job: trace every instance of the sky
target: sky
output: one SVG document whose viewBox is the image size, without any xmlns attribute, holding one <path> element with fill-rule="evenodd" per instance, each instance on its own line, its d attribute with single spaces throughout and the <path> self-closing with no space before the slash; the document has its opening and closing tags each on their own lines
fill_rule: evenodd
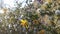
<svg viewBox="0 0 60 34">
<path fill-rule="evenodd" d="M 3 7 L 12 8 L 17 6 L 15 6 L 15 1 L 17 1 L 17 0 L 3 0 L 2 1 L 0 0 L 0 5 L 2 5 L 1 2 L 3 1 L 4 4 L 3 4 Z M 26 0 L 18 0 L 19 2 L 23 2 L 22 7 L 24 7 L 24 6 L 26 3 L 25 2 Z M 3 11 L 0 9 L 0 13 L 3 13 Z M 23 1 L 24 1 L 24 2 Z"/>
<path fill-rule="evenodd" d="M 11 8 L 16 7 L 15 2 L 15 1 L 22 2 L 23 2 L 22 6 L 23 8 L 25 4 L 26 5 L 25 1 L 27 0 L 2 0 L 3 2 L 3 7 Z M 0 9 L 0 13 L 3 13 L 2 9 L 1 11 Z M 1 4 L 1 0 L 0 0 L 0 4 Z"/>
<path fill-rule="evenodd" d="M 22 7 L 24 7 L 24 5 L 26 5 L 26 3 L 25 2 L 26 0 L 2 0 L 4 4 L 4 5 L 3 5 L 4 7 L 6 6 L 8 8 L 8 7 L 15 7 L 15 1 L 18 1 L 18 2 L 23 2 Z M 1 1 L 1 0 L 0 0 Z M 34 0 L 33 1 L 34 1 Z"/>
<path fill-rule="evenodd" d="M 15 1 L 17 1 L 17 0 L 7 0 L 3 0 L 5 5 L 7 6 L 5 7 L 15 7 L 14 3 L 15 5 Z M 21 2 L 25 1 L 26 0 L 18 0 L 20 3 Z M 23 4 L 24 7 L 25 3 L 25 2 Z"/>
</svg>

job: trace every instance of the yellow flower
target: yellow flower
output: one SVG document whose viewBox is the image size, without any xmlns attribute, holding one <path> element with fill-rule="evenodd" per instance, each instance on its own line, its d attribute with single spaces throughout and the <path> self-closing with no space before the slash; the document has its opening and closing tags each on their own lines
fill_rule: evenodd
<svg viewBox="0 0 60 34">
<path fill-rule="evenodd" d="M 27 27 L 28 25 L 28 21 L 24 19 L 22 19 L 21 22 L 21 24 L 23 27 Z"/>
</svg>

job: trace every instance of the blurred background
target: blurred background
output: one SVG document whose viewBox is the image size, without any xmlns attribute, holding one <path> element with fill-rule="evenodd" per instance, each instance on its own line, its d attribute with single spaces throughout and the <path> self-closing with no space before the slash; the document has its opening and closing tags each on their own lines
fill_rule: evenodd
<svg viewBox="0 0 60 34">
<path fill-rule="evenodd" d="M 0 34 L 60 34 L 60 0 L 0 0 Z"/>
</svg>

